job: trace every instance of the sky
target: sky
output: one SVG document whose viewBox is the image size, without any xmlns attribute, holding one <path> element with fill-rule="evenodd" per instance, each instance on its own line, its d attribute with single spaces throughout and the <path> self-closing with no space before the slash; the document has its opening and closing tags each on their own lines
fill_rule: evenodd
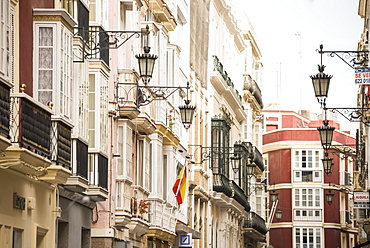
<svg viewBox="0 0 370 248">
<path fill-rule="evenodd" d="M 262 94 L 265 108 L 271 104 L 278 103 L 282 109 L 296 111 L 305 110 L 321 113 L 320 106 L 315 97 L 310 76 L 318 73 L 317 65 L 320 64 L 320 56 L 316 51 L 322 43 L 325 51 L 355 51 L 363 29 L 363 20 L 358 15 L 358 0 L 246 0 L 247 13 L 256 33 L 257 41 L 262 54 L 262 60 L 264 66 L 262 80 Z M 357 87 L 354 83 L 354 70 L 338 58 L 333 58 L 323 54 L 323 64 L 326 65 L 325 73 L 333 76 L 331 81 L 327 103 L 327 107 L 356 107 Z"/>
</svg>

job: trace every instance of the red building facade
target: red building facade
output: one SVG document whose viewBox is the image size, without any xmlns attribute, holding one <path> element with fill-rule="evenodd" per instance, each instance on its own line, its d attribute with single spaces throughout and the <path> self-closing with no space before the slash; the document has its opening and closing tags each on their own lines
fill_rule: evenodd
<svg viewBox="0 0 370 248">
<path fill-rule="evenodd" d="M 340 124 L 330 121 L 329 125 L 336 127 L 333 136 L 332 148 L 327 151 L 334 164 L 332 174 L 327 176 L 324 171 L 321 159 L 324 157 L 324 153 L 317 128 L 323 125 L 322 121 L 312 120 L 292 111 L 264 110 L 263 156 L 268 169 L 269 192 L 278 193 L 278 199 L 275 210 L 271 201 L 269 213 L 281 210 L 282 214 L 281 220 L 276 219 L 276 215 L 273 216 L 270 227 L 268 243 L 275 248 L 282 248 L 293 247 L 297 248 L 314 247 L 336 248 L 341 247 L 354 247 L 357 237 L 357 229 L 353 220 L 353 204 L 349 193 L 353 191 L 351 179 L 355 170 L 355 164 L 354 159 L 356 139 L 347 132 L 340 131 Z M 326 201 L 326 193 L 332 193 L 334 195 L 331 205 Z M 343 150 L 348 151 L 343 154 Z"/>
</svg>

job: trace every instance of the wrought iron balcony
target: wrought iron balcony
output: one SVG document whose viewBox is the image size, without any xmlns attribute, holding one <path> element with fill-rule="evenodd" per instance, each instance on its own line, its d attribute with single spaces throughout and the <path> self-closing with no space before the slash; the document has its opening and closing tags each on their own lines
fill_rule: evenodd
<svg viewBox="0 0 370 248">
<path fill-rule="evenodd" d="M 109 35 L 105 32 L 101 26 L 90 26 L 89 29 L 89 35 L 88 48 L 92 51 L 90 55 L 89 53 L 90 58 L 100 59 L 106 63 L 109 67 L 109 53 L 110 39 Z"/>
<path fill-rule="evenodd" d="M 75 140 L 76 144 L 76 151 L 75 149 L 76 157 L 76 169 L 77 175 L 87 179 L 88 177 L 88 145 L 77 139 Z"/>
<path fill-rule="evenodd" d="M 220 61 L 216 55 L 213 55 L 214 71 L 217 71 L 222 77 L 228 86 L 232 87 L 234 90 L 234 84 L 231 79 L 228 75 L 227 71 L 225 69 L 224 71 L 223 65 Z M 235 92 L 237 95 L 240 101 L 242 101 L 242 97 L 240 94 L 236 89 Z"/>
<path fill-rule="evenodd" d="M 11 106 L 10 131 L 11 141 L 14 145 L 18 145 L 21 148 L 25 148 L 43 157 L 50 159 L 50 145 L 51 123 L 51 111 L 48 107 L 38 103 L 32 98 L 26 94 L 22 93 L 17 94 L 12 94 L 11 101 Z"/>
<path fill-rule="evenodd" d="M 250 211 L 250 206 L 248 202 L 248 199 L 244 191 L 233 181 L 228 179 L 225 175 L 217 173 L 213 173 L 213 190 L 217 192 L 223 193 L 229 197 L 233 198 L 239 203 L 243 206 L 246 211 Z"/>
<path fill-rule="evenodd" d="M 265 235 L 268 231 L 267 227 L 266 226 L 265 220 L 256 213 L 252 212 L 250 212 L 246 219 L 245 218 L 243 229 L 245 230 L 243 231 L 248 231 L 252 233 L 255 233 L 253 230 L 258 232 L 260 236 Z"/>
<path fill-rule="evenodd" d="M 246 211 L 250 211 L 250 207 L 247 196 L 246 195 L 244 191 L 233 181 L 231 181 L 232 183 L 233 196 L 232 197 L 236 200 L 243 206 Z"/>
<path fill-rule="evenodd" d="M 264 167 L 262 154 L 258 149 L 257 147 L 253 147 L 253 161 L 261 171 L 262 172 L 264 171 Z"/>
<path fill-rule="evenodd" d="M 217 192 L 223 193 L 229 197 L 230 197 L 233 195 L 233 191 L 230 185 L 229 180 L 225 175 L 217 173 L 213 173 L 213 190 Z"/>
<path fill-rule="evenodd" d="M 0 150 L 3 150 L 10 146 L 9 133 L 9 127 L 10 99 L 10 88 L 4 84 L 0 82 Z"/>
<path fill-rule="evenodd" d="M 98 185 L 103 188 L 108 189 L 108 159 L 104 157 L 101 155 L 99 155 L 98 160 L 98 170 L 99 176 Z"/>
<path fill-rule="evenodd" d="M 95 201 L 99 201 L 107 199 L 108 195 L 108 159 L 104 156 L 98 153 L 89 153 L 89 167 L 91 168 L 91 172 L 88 174 L 89 186 L 85 193 L 89 196 Z"/>
<path fill-rule="evenodd" d="M 258 85 L 254 79 L 252 79 L 251 75 L 247 74 L 248 75 L 244 75 L 244 85 L 243 89 L 246 90 L 248 90 L 258 103 L 261 109 L 263 108 L 262 94 L 260 89 Z"/>
<path fill-rule="evenodd" d="M 68 131 L 61 127 L 58 122 L 53 123 L 53 130 L 52 127 L 52 111 L 46 106 L 38 102 L 28 95 L 24 93 L 12 93 L 11 96 L 9 127 L 10 140 L 13 145 L 5 150 L 5 156 L 0 161 L 3 167 L 15 170 L 48 183 L 57 184 L 65 183 L 67 179 L 71 174 L 70 168 L 66 165 L 68 149 Z M 66 161 L 61 162 L 64 158 Z"/>
<path fill-rule="evenodd" d="M 52 125 L 51 140 L 51 161 L 54 161 L 56 164 L 61 165 L 67 169 L 71 170 L 71 132 L 72 126 L 59 119 L 57 120 L 52 120 L 51 125 Z"/>
<path fill-rule="evenodd" d="M 64 186 L 71 190 L 77 192 L 81 192 L 85 191 L 88 187 L 88 145 L 79 139 L 72 139 L 73 148 L 71 154 L 73 156 L 72 161 L 73 161 L 71 165 L 73 174 L 68 179 Z"/>
</svg>

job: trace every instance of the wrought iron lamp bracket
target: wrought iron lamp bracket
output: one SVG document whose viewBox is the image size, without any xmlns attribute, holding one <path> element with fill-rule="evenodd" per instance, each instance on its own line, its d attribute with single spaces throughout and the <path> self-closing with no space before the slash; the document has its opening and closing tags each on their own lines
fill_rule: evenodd
<svg viewBox="0 0 370 248">
<path fill-rule="evenodd" d="M 138 110 L 142 106 L 147 105 L 156 100 L 166 100 L 178 90 L 183 92 L 182 95 L 186 95 L 188 100 L 188 91 L 186 94 L 183 90 L 190 90 L 190 85 L 188 82 L 187 86 L 156 86 L 140 85 L 138 81 L 134 83 L 124 83 L 116 82 L 116 96 L 117 102 L 123 106 L 127 103 L 131 103 L 129 95 L 134 91 L 136 95 L 135 106 Z"/>
<path fill-rule="evenodd" d="M 253 185 L 249 182 L 248 183 L 248 191 L 247 195 L 249 196 L 251 195 L 258 190 L 262 190 L 266 192 L 267 190 L 267 185 L 261 183 Z"/>
<path fill-rule="evenodd" d="M 327 153 L 332 153 L 338 156 L 339 157 L 338 153 L 339 154 L 343 154 L 345 158 L 346 157 L 351 157 L 356 158 L 356 144 L 345 144 L 343 145 L 332 145 L 324 152 Z"/>
<path fill-rule="evenodd" d="M 321 44 L 320 49 L 321 50 L 315 50 L 322 55 L 322 54 L 326 54 L 331 57 L 337 57 L 340 59 L 353 69 L 360 68 L 368 67 L 369 55 L 369 51 L 324 51 L 322 50 L 323 46 Z"/>
<path fill-rule="evenodd" d="M 86 58 L 92 57 L 97 54 L 103 50 L 116 49 L 120 48 L 124 44 L 133 37 L 139 38 L 142 35 L 147 35 L 150 33 L 148 24 L 145 30 L 136 31 L 132 31 L 126 30 L 122 31 L 118 30 L 114 31 L 107 31 L 103 30 L 99 27 L 89 27 L 89 30 L 85 30 L 82 28 L 76 28 L 77 32 L 74 32 L 74 37 L 81 37 L 83 44 L 82 50 L 83 54 L 81 60 L 74 60 L 74 62 L 84 62 Z"/>
<path fill-rule="evenodd" d="M 184 87 L 180 86 L 139 86 L 138 84 L 137 89 L 137 107 L 143 106 L 147 105 L 156 100 L 166 100 L 178 90 L 180 91 L 182 90 L 186 90 L 190 89 L 190 85 Z"/>
<path fill-rule="evenodd" d="M 325 106 L 325 103 L 323 109 L 325 111 L 327 110 L 333 113 L 337 112 L 349 121 L 352 122 L 362 122 L 364 125 L 369 126 L 370 126 L 370 107 L 352 108 L 329 108 Z M 369 110 L 369 116 L 366 115 L 366 111 L 367 113 Z"/>
</svg>

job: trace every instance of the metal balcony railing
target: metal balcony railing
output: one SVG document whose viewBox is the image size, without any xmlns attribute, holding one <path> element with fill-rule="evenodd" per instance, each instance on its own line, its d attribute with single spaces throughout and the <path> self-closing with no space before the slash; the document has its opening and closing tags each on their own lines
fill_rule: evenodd
<svg viewBox="0 0 370 248">
<path fill-rule="evenodd" d="M 88 176 L 89 184 L 92 185 L 101 187 L 107 189 L 108 183 L 108 159 L 104 156 L 98 153 L 89 153 L 88 156 L 89 164 L 89 168 L 90 166 L 91 170 L 88 174 Z"/>
<path fill-rule="evenodd" d="M 226 84 L 234 89 L 234 84 L 231 79 L 228 75 L 227 71 L 225 69 L 224 71 L 223 65 L 220 61 L 216 55 L 213 55 L 214 71 L 215 71 L 219 72 L 223 79 L 225 80 Z M 242 101 L 242 97 L 238 91 L 236 89 L 235 92 L 237 95 L 240 101 Z"/>
<path fill-rule="evenodd" d="M 2 83 L 0 81 L 0 135 L 5 136 L 3 137 L 9 138 L 9 122 L 10 114 L 9 116 L 10 110 L 10 88 Z"/>
<path fill-rule="evenodd" d="M 64 123 L 60 120 L 52 120 L 51 125 L 52 125 L 51 138 L 51 161 L 53 161 L 57 163 L 70 170 L 71 170 L 71 126 L 68 125 Z"/>
<path fill-rule="evenodd" d="M 268 231 L 267 227 L 266 226 L 265 220 L 257 214 L 251 211 L 245 220 L 244 224 L 244 228 L 252 228 L 254 229 L 263 235 L 265 235 Z"/>
<path fill-rule="evenodd" d="M 76 157 L 77 175 L 87 179 L 88 177 L 88 147 L 86 144 L 79 140 L 77 140 L 76 143 Z"/>
<path fill-rule="evenodd" d="M 248 75 L 244 75 L 244 90 L 249 90 L 260 106 L 262 109 L 263 107 L 262 94 L 260 89 L 258 85 L 254 79 L 252 79 L 251 75 L 247 74 Z"/>
<path fill-rule="evenodd" d="M 247 196 L 246 195 L 244 191 L 233 181 L 231 181 L 232 185 L 232 189 L 234 194 L 233 193 L 233 198 L 237 201 L 243 206 L 246 211 L 250 211 L 250 207 Z"/>
<path fill-rule="evenodd" d="M 93 51 L 91 55 L 91 58 L 101 59 L 102 60 L 109 66 L 109 36 L 104 31 L 102 27 L 100 26 L 90 26 L 89 29 L 89 40 L 88 44 L 89 48 Z M 99 46 L 99 52 L 94 52 L 96 51 Z"/>
<path fill-rule="evenodd" d="M 214 173 L 213 176 L 213 189 L 214 191 L 223 193 L 229 197 L 231 197 L 233 193 L 232 189 L 230 185 L 229 180 L 226 176 L 222 174 Z"/>
<path fill-rule="evenodd" d="M 105 157 L 99 154 L 98 159 L 98 174 L 99 172 L 98 184 L 99 186 L 104 188 L 107 189 L 108 187 L 108 159 Z"/>
<path fill-rule="evenodd" d="M 17 144 L 21 147 L 28 149 L 35 153 L 47 158 L 50 158 L 50 145 L 51 123 L 51 110 L 49 110 L 47 106 L 42 105 L 26 94 L 22 93 L 11 95 L 11 105 L 10 109 L 11 113 L 10 118 L 10 131 L 11 141 L 13 144 Z"/>
<path fill-rule="evenodd" d="M 257 147 L 254 147 L 253 150 L 253 162 L 259 167 L 262 172 L 264 171 L 264 167 L 262 153 L 259 151 Z"/>
</svg>

